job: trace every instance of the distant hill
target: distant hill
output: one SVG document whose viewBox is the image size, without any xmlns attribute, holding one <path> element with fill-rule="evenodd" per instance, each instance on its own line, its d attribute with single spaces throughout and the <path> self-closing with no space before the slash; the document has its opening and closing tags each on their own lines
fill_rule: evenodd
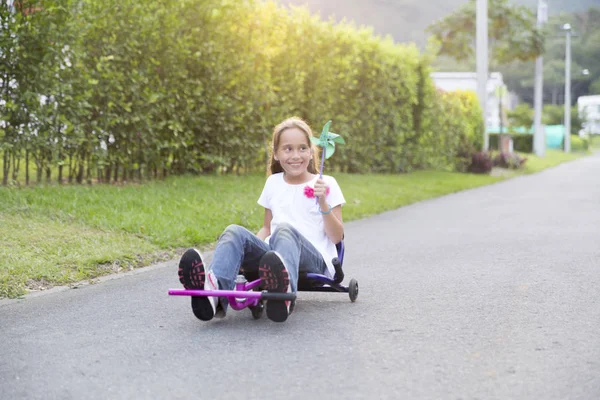
<svg viewBox="0 0 600 400">
<path fill-rule="evenodd" d="M 279 3 L 286 5 L 307 5 L 312 12 L 319 12 L 323 19 L 333 17 L 338 21 L 345 17 L 349 20 L 353 20 L 359 25 L 373 26 L 375 34 L 384 35 L 391 35 L 396 42 L 414 42 L 421 46 L 426 42 L 425 28 L 434 21 L 444 17 L 465 3 L 465 0 L 279 0 Z M 550 16 L 562 12 L 582 11 L 594 6 L 600 6 L 600 0 L 547 0 Z M 533 9 L 537 8 L 537 0 L 517 0 L 513 3 L 524 5 Z"/>
</svg>

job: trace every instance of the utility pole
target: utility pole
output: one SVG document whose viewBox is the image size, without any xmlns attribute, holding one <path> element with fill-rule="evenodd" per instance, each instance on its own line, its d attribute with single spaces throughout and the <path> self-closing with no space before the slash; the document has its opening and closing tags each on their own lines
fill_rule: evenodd
<svg viewBox="0 0 600 400">
<path fill-rule="evenodd" d="M 507 93 L 507 89 L 506 85 L 502 84 L 495 88 L 495 94 L 498 100 L 498 107 L 499 127 L 500 131 L 499 132 L 499 136 L 502 137 L 503 133 L 504 124 L 504 120 L 503 115 L 504 117 L 503 106 L 503 99 L 506 95 Z"/>
<path fill-rule="evenodd" d="M 562 26 L 566 33 L 566 41 L 565 64 L 565 80 L 564 115 L 565 134 L 564 139 L 564 152 L 569 153 L 571 149 L 570 143 L 571 113 L 571 42 L 571 33 L 572 33 L 570 24 L 567 23 Z"/>
<path fill-rule="evenodd" d="M 477 91 L 483 115 L 484 127 L 484 138 L 483 151 L 488 151 L 489 147 L 489 138 L 487 130 L 487 92 L 488 70 L 488 7 L 487 0 L 476 0 L 476 56 L 477 78 Z"/>
<path fill-rule="evenodd" d="M 545 156 L 546 139 L 544 129 L 542 125 L 543 93 L 543 56 L 541 55 L 536 58 L 535 67 L 534 107 L 534 140 L 533 142 L 535 154 L 539 157 Z M 542 0 L 538 0 L 537 19 L 537 26 L 540 30 L 547 21 L 547 4 Z"/>
</svg>

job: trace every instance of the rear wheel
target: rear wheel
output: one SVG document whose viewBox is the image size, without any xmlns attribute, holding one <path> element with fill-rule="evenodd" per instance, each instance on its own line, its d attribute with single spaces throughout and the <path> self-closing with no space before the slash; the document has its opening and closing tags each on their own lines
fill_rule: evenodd
<svg viewBox="0 0 600 400">
<path fill-rule="evenodd" d="M 349 295 L 351 302 L 355 302 L 358 296 L 359 289 L 358 284 L 358 283 L 355 279 L 351 279 L 348 286 L 349 290 Z"/>
<path fill-rule="evenodd" d="M 262 317 L 264 310 L 264 305 L 262 300 L 260 300 L 258 304 L 255 306 L 249 307 L 251 311 L 253 318 L 256 320 L 260 319 Z"/>
</svg>

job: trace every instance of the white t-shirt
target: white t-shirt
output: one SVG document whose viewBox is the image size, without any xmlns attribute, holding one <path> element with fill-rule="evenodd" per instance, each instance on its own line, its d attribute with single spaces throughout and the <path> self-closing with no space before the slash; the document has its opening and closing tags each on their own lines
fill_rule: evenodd
<svg viewBox="0 0 600 400">
<path fill-rule="evenodd" d="M 280 223 L 289 223 L 301 233 L 305 238 L 309 240 L 322 255 L 327 265 L 330 277 L 334 277 L 334 270 L 331 260 L 338 255 L 335 245 L 325 234 L 323 220 L 316 199 L 307 197 L 304 192 L 307 185 L 313 188 L 318 176 L 317 174 L 310 182 L 295 185 L 286 183 L 283 172 L 268 176 L 264 188 L 258 200 L 258 204 L 271 211 L 273 216 L 270 227 L 271 233 L 275 232 Z M 334 177 L 323 175 L 323 179 L 330 189 L 327 199 L 332 208 L 346 203 L 341 190 Z M 265 239 L 268 243 L 270 236 Z"/>
</svg>

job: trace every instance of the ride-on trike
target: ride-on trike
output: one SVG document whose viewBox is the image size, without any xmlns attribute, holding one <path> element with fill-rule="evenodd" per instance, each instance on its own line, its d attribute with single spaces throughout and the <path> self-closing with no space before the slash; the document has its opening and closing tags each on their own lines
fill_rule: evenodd
<svg viewBox="0 0 600 400">
<path fill-rule="evenodd" d="M 275 293 L 264 290 L 259 292 L 261 282 L 260 278 L 247 276 L 243 270 L 237 277 L 234 290 L 201 290 L 179 289 L 169 289 L 168 294 L 174 296 L 227 297 L 230 307 L 234 310 L 250 309 L 255 320 L 261 318 L 264 308 L 263 301 L 271 299 L 278 300 L 292 301 L 296 299 L 296 293 Z M 342 266 L 344 254 L 344 246 L 343 241 L 336 245 L 338 256 L 332 260 L 335 271 L 333 279 L 321 274 L 304 272 L 300 270 L 298 282 L 298 291 L 333 292 L 348 293 L 352 303 L 356 300 L 358 295 L 358 283 L 355 279 L 351 279 L 347 287 L 341 284 L 344 278 Z"/>
</svg>

